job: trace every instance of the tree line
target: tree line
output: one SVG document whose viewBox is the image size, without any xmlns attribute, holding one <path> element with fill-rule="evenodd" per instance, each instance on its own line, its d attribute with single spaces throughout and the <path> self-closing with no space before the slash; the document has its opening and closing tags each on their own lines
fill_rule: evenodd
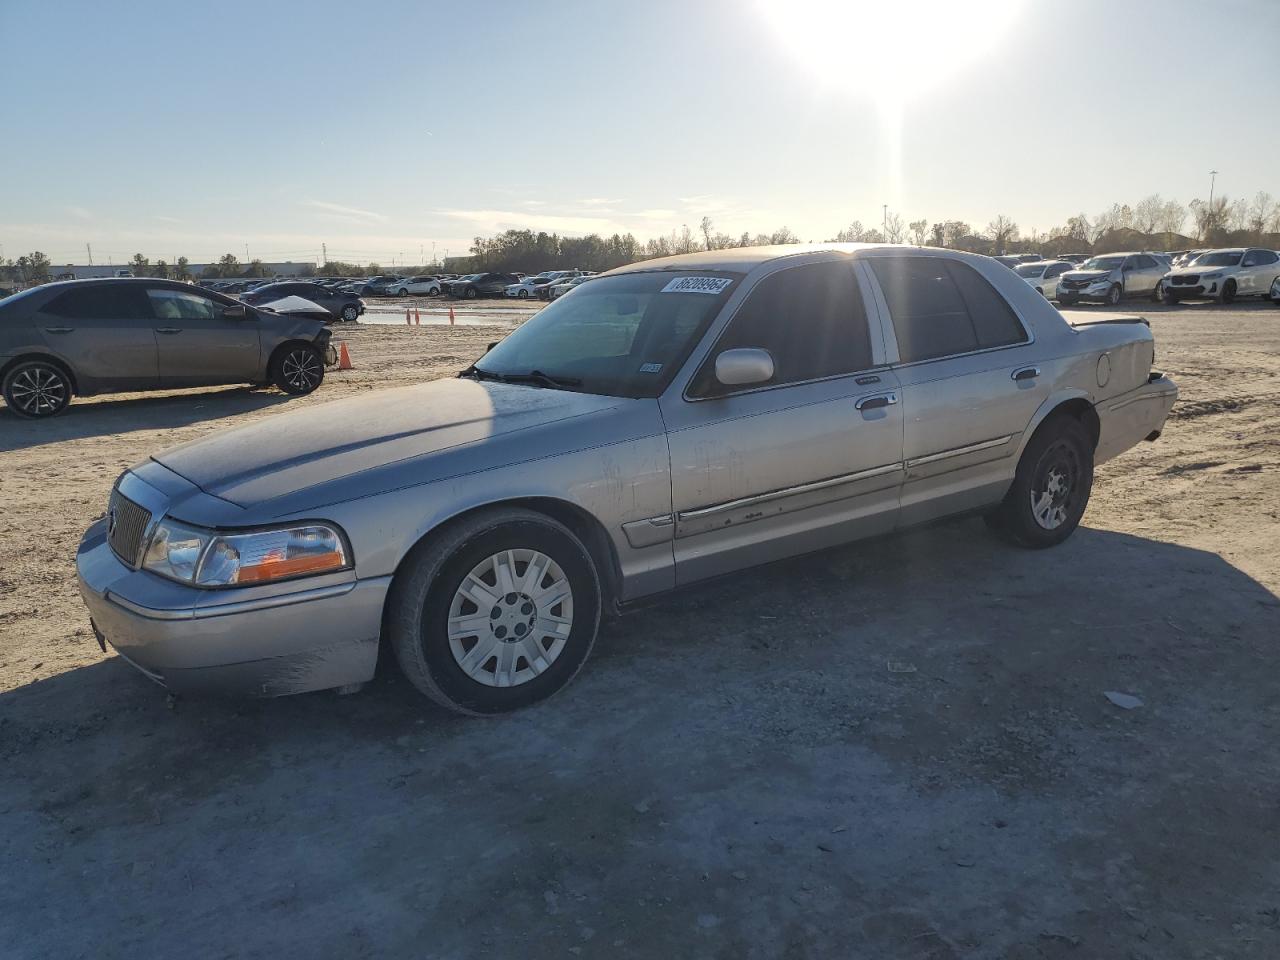
<svg viewBox="0 0 1280 960">
<path fill-rule="evenodd" d="M 857 219 L 826 240 L 839 242 L 910 243 L 950 248 L 991 255 L 1036 251 L 1050 258 L 1066 253 L 1104 253 L 1131 249 L 1172 250 L 1198 246 L 1280 246 L 1280 202 L 1261 190 L 1252 199 L 1218 196 L 1209 201 L 1196 199 L 1185 205 L 1153 193 L 1132 205 L 1116 203 L 1090 218 L 1082 212 L 1043 233 L 1034 228 L 1023 232 L 1012 219 L 1000 213 L 981 230 L 962 220 L 906 220 L 897 213 L 886 215 L 880 228 L 866 227 Z M 445 262 L 398 268 L 400 273 L 531 272 L 550 269 L 584 269 L 598 272 L 638 261 L 705 250 L 802 242 L 800 238 L 785 226 L 768 233 L 730 235 L 716 229 L 711 217 L 703 217 L 696 231 L 687 226 L 641 243 L 632 233 L 573 237 L 542 231 L 508 230 L 491 237 L 475 237 L 468 256 L 448 258 Z M 13 260 L 0 261 L 0 280 L 25 283 L 45 282 L 58 276 L 58 269 L 43 252 L 35 251 Z M 127 265 L 135 276 L 195 280 L 187 257 L 152 262 L 138 252 Z M 201 278 L 254 278 L 271 276 L 270 269 L 256 258 L 245 263 L 229 252 L 202 271 Z M 329 261 L 317 267 L 303 266 L 299 275 L 344 276 L 374 276 L 383 273 L 382 265 Z"/>
</svg>

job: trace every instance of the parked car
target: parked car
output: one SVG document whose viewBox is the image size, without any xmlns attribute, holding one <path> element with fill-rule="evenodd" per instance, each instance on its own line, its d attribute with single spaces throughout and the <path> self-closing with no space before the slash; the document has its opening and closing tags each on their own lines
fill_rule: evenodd
<svg viewBox="0 0 1280 960">
<path fill-rule="evenodd" d="M 1153 334 L 1140 318 L 1077 316 L 1074 326 L 1022 280 L 987 258 L 949 250 L 825 245 L 714 251 L 633 264 L 600 276 L 519 326 L 459 376 L 272 417 L 156 454 L 118 479 L 102 519 L 87 529 L 76 556 L 79 581 L 96 635 L 166 687 L 270 695 L 357 685 L 372 678 L 381 649 L 426 696 L 461 714 L 498 714 L 548 697 L 571 681 L 593 648 L 602 614 L 681 585 L 963 512 L 982 511 L 992 529 L 1023 547 L 1053 547 L 1073 533 L 1087 506 L 1095 466 L 1160 433 L 1178 389 L 1152 369 Z"/>
<path fill-rule="evenodd" d="M 1201 255 L 1209 251 L 1206 249 L 1195 249 L 1182 252 L 1172 258 L 1172 267 L 1179 267 L 1191 265 Z"/>
<path fill-rule="evenodd" d="M 1055 299 L 1057 295 L 1058 281 L 1063 274 L 1073 269 L 1074 265 L 1067 261 L 1058 260 L 1022 264 L 1015 268 L 1015 273 L 1021 277 L 1031 286 L 1048 299 Z"/>
<path fill-rule="evenodd" d="M 1094 257 L 1087 261 L 1078 269 L 1064 273 L 1059 279 L 1057 298 L 1061 305 L 1070 305 L 1080 301 L 1095 301 L 1117 305 L 1124 297 L 1147 296 L 1155 300 L 1161 299 L 1164 287 L 1163 278 L 1168 269 L 1166 262 L 1149 253 L 1133 252 L 1109 254 Z"/>
<path fill-rule="evenodd" d="M 435 276 L 416 276 L 403 279 L 395 283 L 388 285 L 388 292 L 398 296 L 421 295 L 435 296 L 441 294 L 441 283 Z"/>
<path fill-rule="evenodd" d="M 1011 270 L 1015 270 L 1022 262 L 1018 257 L 1010 255 L 1002 255 L 991 258 Z"/>
<path fill-rule="evenodd" d="M 1090 258 L 1090 255 L 1086 254 L 1061 254 L 1057 259 L 1069 262 L 1076 265 L 1082 264 Z"/>
<path fill-rule="evenodd" d="M 504 291 L 505 296 L 524 299 L 533 296 L 537 296 L 538 289 L 544 285 L 554 282 L 560 278 L 560 273 L 555 271 L 542 273 L 524 278 L 515 283 L 509 284 Z"/>
<path fill-rule="evenodd" d="M 562 296 L 570 290 L 592 278 L 584 274 L 579 276 L 561 280 L 550 285 L 549 296 L 549 300 L 555 300 Z"/>
<path fill-rule="evenodd" d="M 1238 297 L 1269 297 L 1274 283 L 1280 276 L 1280 256 L 1275 251 L 1262 248 L 1228 248 L 1208 251 L 1202 254 L 1190 265 L 1173 269 L 1166 275 L 1163 290 L 1165 303 L 1173 304 L 1185 299 L 1211 298 L 1221 303 L 1230 303 Z"/>
<path fill-rule="evenodd" d="M 503 296 L 507 287 L 516 281 L 515 277 L 508 273 L 485 272 L 473 274 L 442 284 L 443 289 L 450 297 L 472 299 L 483 296 Z"/>
<path fill-rule="evenodd" d="M 554 276 L 551 284 L 541 286 L 537 289 L 536 294 L 539 299 L 551 301 L 551 286 L 556 283 L 579 276 L 587 275 L 586 272 L 578 269 L 568 270 L 554 271 Z"/>
<path fill-rule="evenodd" d="M 390 286 L 405 279 L 404 277 L 393 275 L 379 275 L 368 279 L 361 290 L 361 295 L 388 295 L 388 290 Z"/>
<path fill-rule="evenodd" d="M 1275 306 L 1280 307 L 1280 278 L 1272 282 L 1269 294 L 1269 298 Z"/>
<path fill-rule="evenodd" d="M 308 300 L 327 310 L 335 320 L 354 322 L 365 312 L 365 305 L 361 299 L 353 294 L 309 282 L 287 281 L 267 285 L 241 295 L 241 301 L 255 306 L 268 305 L 274 301 L 294 296 Z"/>
<path fill-rule="evenodd" d="M 320 322 L 257 310 L 226 296 L 174 280 L 111 278 L 60 282 L 37 287 L 0 302 L 0 390 L 10 410 L 23 417 L 40 418 L 61 414 L 75 395 L 242 383 L 273 383 L 288 394 L 308 394 L 322 383 L 325 363 L 332 361 L 328 329 Z"/>
<path fill-rule="evenodd" d="M 1022 263 L 1042 262 L 1045 258 L 1041 254 L 1028 252 L 1015 255 L 1018 260 Z"/>
</svg>

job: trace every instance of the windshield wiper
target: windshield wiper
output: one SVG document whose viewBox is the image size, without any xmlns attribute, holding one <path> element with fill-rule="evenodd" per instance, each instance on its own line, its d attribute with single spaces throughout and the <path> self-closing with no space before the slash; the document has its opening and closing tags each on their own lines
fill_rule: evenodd
<svg viewBox="0 0 1280 960">
<path fill-rule="evenodd" d="M 461 375 L 481 379 L 486 379 L 506 383 L 531 384 L 554 389 L 571 388 L 581 386 L 582 380 L 578 378 L 550 375 L 540 370 L 532 370 L 526 373 L 498 373 L 484 370 L 474 365 Z"/>
</svg>

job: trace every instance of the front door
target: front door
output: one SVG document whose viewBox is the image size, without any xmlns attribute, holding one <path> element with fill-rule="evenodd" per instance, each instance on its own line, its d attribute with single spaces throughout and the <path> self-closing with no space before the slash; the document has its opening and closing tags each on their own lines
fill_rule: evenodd
<svg viewBox="0 0 1280 960">
<path fill-rule="evenodd" d="M 886 327 L 897 362 L 894 368 L 903 397 L 905 479 L 901 497 L 901 523 L 906 526 L 999 501 L 1012 477 L 1022 435 L 1047 395 L 1054 379 L 1049 366 L 1057 361 L 1030 362 L 1030 337 L 1014 311 L 989 281 L 966 263 L 932 256 L 870 257 L 871 270 L 892 320 Z"/>
<path fill-rule="evenodd" d="M 782 268 L 764 277 L 749 293 L 694 375 L 682 386 L 679 379 L 660 401 L 670 441 L 676 582 L 683 583 L 889 530 L 895 524 L 902 471 L 903 416 L 898 383 L 883 364 L 881 335 L 873 330 L 853 262 L 843 259 Z M 715 358 L 725 350 L 745 347 L 766 349 L 774 359 L 774 377 L 766 383 L 735 387 L 724 386 L 714 377 Z"/>
<path fill-rule="evenodd" d="M 260 340 L 257 314 L 247 307 L 243 318 L 223 316 L 224 304 L 200 293 L 167 287 L 148 287 L 147 294 L 154 316 L 153 322 L 158 346 L 160 379 L 163 386 L 191 386 L 249 382 L 258 376 L 260 361 Z"/>
<path fill-rule="evenodd" d="M 47 303 L 35 316 L 36 330 L 54 352 L 70 363 L 81 392 L 156 388 L 158 384 L 157 346 L 148 304 L 140 284 L 129 282 L 102 282 L 73 287 Z"/>
</svg>

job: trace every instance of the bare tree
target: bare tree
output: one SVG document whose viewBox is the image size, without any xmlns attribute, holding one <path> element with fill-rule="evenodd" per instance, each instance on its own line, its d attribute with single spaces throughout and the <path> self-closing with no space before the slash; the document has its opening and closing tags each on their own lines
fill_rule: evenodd
<svg viewBox="0 0 1280 960">
<path fill-rule="evenodd" d="M 855 220 L 848 227 L 841 230 L 835 236 L 834 241 L 843 243 L 860 242 L 864 241 L 866 231 L 864 229 L 860 221 Z"/>
<path fill-rule="evenodd" d="M 1149 235 L 1155 233 L 1160 223 L 1164 202 L 1159 194 L 1151 194 L 1144 198 L 1135 206 L 1133 216 L 1133 225 L 1135 229 L 1142 233 Z"/>
<path fill-rule="evenodd" d="M 987 236 L 992 240 L 995 253 L 1003 254 L 1008 243 L 1017 239 L 1019 232 L 1017 224 L 1004 214 L 999 214 L 987 226 Z"/>
<path fill-rule="evenodd" d="M 1173 234 L 1180 234 L 1188 213 L 1187 208 L 1176 200 L 1172 199 L 1163 204 L 1158 224 L 1162 232 Z"/>
<path fill-rule="evenodd" d="M 885 222 L 886 239 L 888 243 L 898 244 L 903 241 L 905 230 L 901 216 L 896 213 L 888 215 Z"/>
<path fill-rule="evenodd" d="M 1249 229 L 1258 235 L 1259 240 L 1273 218 L 1280 212 L 1280 208 L 1269 193 L 1265 191 L 1259 191 L 1255 196 L 1249 206 Z"/>
<path fill-rule="evenodd" d="M 923 246 L 928 236 L 929 228 L 929 222 L 925 219 L 909 222 L 908 227 L 911 234 L 913 242 L 919 246 Z"/>
<path fill-rule="evenodd" d="M 1232 231 L 1242 231 L 1247 229 L 1249 222 L 1250 204 L 1245 198 L 1241 198 L 1231 203 L 1226 212 L 1227 227 Z"/>
<path fill-rule="evenodd" d="M 946 235 L 945 234 L 945 225 L 942 223 L 934 223 L 931 229 L 931 244 L 936 247 L 941 247 L 945 246 Z"/>
<path fill-rule="evenodd" d="M 1196 225 L 1196 239 L 1215 244 L 1221 240 L 1226 229 L 1228 208 L 1232 205 L 1226 195 L 1213 198 L 1212 203 L 1198 199 L 1192 200 L 1189 206 Z"/>
<path fill-rule="evenodd" d="M 712 242 L 714 226 L 710 216 L 703 216 L 700 224 L 700 228 L 705 240 L 705 249 L 712 250 Z"/>
<path fill-rule="evenodd" d="M 973 233 L 972 227 L 966 222 L 950 220 L 942 224 L 945 243 L 946 247 L 958 247 L 965 238 L 970 237 Z"/>
</svg>

